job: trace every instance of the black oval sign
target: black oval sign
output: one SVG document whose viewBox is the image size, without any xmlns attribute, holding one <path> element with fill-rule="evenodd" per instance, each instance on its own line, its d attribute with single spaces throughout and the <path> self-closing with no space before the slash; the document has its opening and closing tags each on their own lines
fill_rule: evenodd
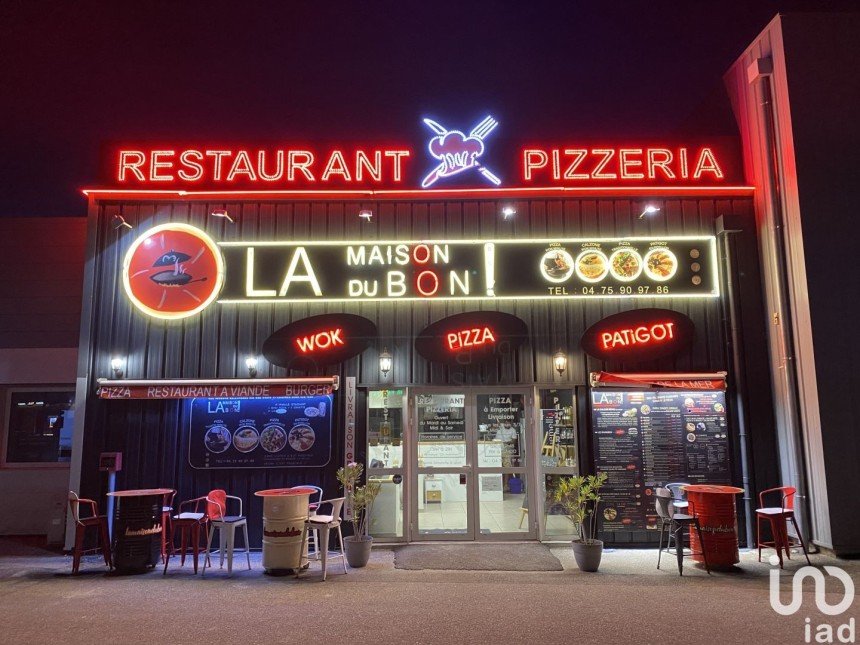
<svg viewBox="0 0 860 645">
<path fill-rule="evenodd" d="M 588 354 L 598 359 L 608 361 L 641 362 L 674 355 L 682 351 L 692 343 L 695 331 L 695 326 L 691 319 L 682 313 L 666 309 L 649 308 L 633 310 L 609 316 L 596 323 L 587 329 L 581 339 L 581 348 Z"/>
<path fill-rule="evenodd" d="M 278 329 L 263 343 L 262 354 L 270 363 L 284 367 L 300 368 L 309 365 L 323 365 L 339 363 L 363 352 L 377 335 L 376 325 L 366 318 L 351 314 L 340 313 L 318 315 L 296 321 Z"/>
<path fill-rule="evenodd" d="M 528 329 L 524 321 L 511 314 L 493 311 L 475 311 L 452 315 L 428 326 L 416 337 L 414 345 L 417 352 L 426 359 L 436 362 L 465 365 L 488 361 L 513 352 L 526 338 Z"/>
</svg>

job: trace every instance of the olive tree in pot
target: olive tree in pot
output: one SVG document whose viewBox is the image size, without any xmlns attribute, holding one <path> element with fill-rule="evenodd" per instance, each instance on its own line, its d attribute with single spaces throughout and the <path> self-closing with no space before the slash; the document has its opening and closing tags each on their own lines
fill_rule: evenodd
<svg viewBox="0 0 860 645">
<path fill-rule="evenodd" d="M 346 558 L 350 566 L 355 568 L 364 567 L 369 560 L 372 544 L 372 538 L 369 534 L 369 524 L 374 502 L 380 491 L 381 486 L 379 482 L 369 481 L 363 486 L 358 486 L 358 482 L 363 474 L 363 464 L 352 462 L 337 470 L 337 478 L 343 488 L 347 502 L 352 511 L 353 536 L 344 537 L 344 545 Z"/>
<path fill-rule="evenodd" d="M 603 542 L 594 538 L 597 527 L 597 512 L 600 500 L 599 491 L 608 478 L 604 472 L 596 475 L 574 476 L 560 479 L 553 493 L 554 501 L 562 505 L 568 517 L 572 522 L 579 537 L 572 544 L 575 559 L 580 571 L 594 572 L 598 570 L 602 554 Z"/>
</svg>

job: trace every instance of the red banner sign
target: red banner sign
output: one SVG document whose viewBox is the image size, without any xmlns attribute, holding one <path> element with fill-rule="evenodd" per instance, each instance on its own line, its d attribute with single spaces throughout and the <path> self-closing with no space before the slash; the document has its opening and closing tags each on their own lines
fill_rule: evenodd
<svg viewBox="0 0 860 645">
<path fill-rule="evenodd" d="M 154 380 L 150 381 L 100 381 L 97 393 L 101 399 L 121 399 L 134 400 L 145 399 L 236 398 L 312 396 L 331 394 L 337 387 L 337 380 L 331 379 L 292 381 L 281 379 L 254 380 L 227 379 L 220 381 L 215 380 L 203 381 Z"/>
</svg>

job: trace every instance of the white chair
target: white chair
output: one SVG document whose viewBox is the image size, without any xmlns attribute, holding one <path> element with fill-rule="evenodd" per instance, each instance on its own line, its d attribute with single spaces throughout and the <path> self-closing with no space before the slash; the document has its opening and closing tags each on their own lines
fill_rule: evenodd
<svg viewBox="0 0 860 645">
<path fill-rule="evenodd" d="M 313 485 L 300 485 L 296 488 L 303 488 L 312 489 L 316 492 L 309 497 L 309 517 L 314 516 L 322 502 L 323 492 L 323 488 Z M 310 548 L 312 542 L 315 553 L 319 551 L 319 535 L 317 530 L 313 529 L 308 536 L 308 548 Z"/>
<path fill-rule="evenodd" d="M 247 519 L 242 513 L 242 501 L 239 497 L 228 495 L 222 490 L 212 490 L 207 497 L 207 503 L 210 528 L 207 539 L 206 555 L 202 572 L 205 576 L 206 567 L 209 561 L 212 540 L 216 527 L 219 532 L 220 565 L 223 569 L 224 558 L 226 549 L 228 575 L 232 575 L 232 567 L 236 527 L 242 527 L 244 536 L 245 550 L 249 571 L 251 568 L 249 543 L 247 525 Z M 239 502 L 239 515 L 226 515 L 227 507 L 227 502 L 230 498 Z"/>
<path fill-rule="evenodd" d="M 321 562 L 322 574 L 322 581 L 326 580 L 327 570 L 328 548 L 330 532 L 336 529 L 340 545 L 340 554 L 334 556 L 342 559 L 344 573 L 348 573 L 341 528 L 341 513 L 345 497 L 320 501 L 320 507 L 327 504 L 331 505 L 331 513 L 327 515 L 320 514 L 318 508 L 316 513 L 306 521 L 302 542 L 302 552 L 304 552 L 309 532 L 319 531 L 320 549 L 315 549 L 315 558 Z M 301 574 L 301 568 L 297 571 L 296 578 Z"/>
</svg>

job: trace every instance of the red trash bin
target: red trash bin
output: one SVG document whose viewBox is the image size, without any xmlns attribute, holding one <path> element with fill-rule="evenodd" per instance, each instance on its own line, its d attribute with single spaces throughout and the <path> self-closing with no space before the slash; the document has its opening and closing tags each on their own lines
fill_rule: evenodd
<svg viewBox="0 0 860 645">
<path fill-rule="evenodd" d="M 744 493 L 743 489 L 731 486 L 701 484 L 684 486 L 689 504 L 688 513 L 698 518 L 701 528 L 704 545 L 700 544 L 696 531 L 690 531 L 690 545 L 693 552 L 693 559 L 698 562 L 704 562 L 702 551 L 706 551 L 708 563 L 711 568 L 728 568 L 739 562 L 737 522 L 735 499 L 735 494 Z"/>
</svg>

